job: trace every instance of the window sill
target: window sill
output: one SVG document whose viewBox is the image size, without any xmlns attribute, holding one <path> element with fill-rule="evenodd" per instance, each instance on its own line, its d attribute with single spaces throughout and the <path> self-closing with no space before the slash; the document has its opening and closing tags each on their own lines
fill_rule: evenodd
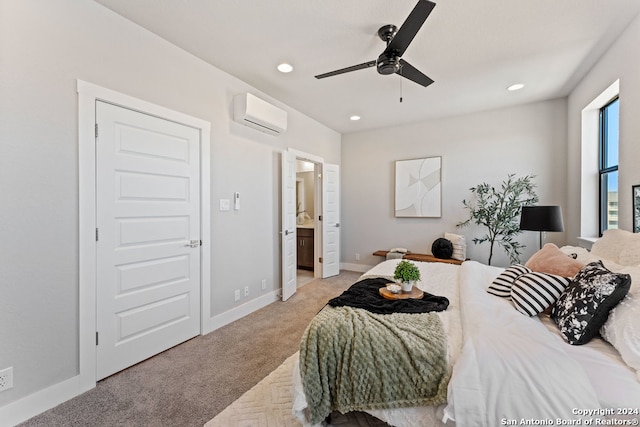
<svg viewBox="0 0 640 427">
<path fill-rule="evenodd" d="M 598 237 L 584 237 L 580 236 L 576 239 L 578 239 L 578 245 L 588 250 L 590 250 L 593 244 L 597 239 L 598 241 Z"/>
</svg>

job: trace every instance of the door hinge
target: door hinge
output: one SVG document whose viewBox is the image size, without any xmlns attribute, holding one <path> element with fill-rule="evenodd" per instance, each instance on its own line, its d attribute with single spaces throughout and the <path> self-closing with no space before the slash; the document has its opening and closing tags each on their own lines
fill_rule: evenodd
<svg viewBox="0 0 640 427">
<path fill-rule="evenodd" d="M 99 334 L 96 330 L 96 346 L 98 346 L 99 342 Z"/>
<path fill-rule="evenodd" d="M 99 241 L 99 230 L 97 227 L 95 230 L 95 240 L 98 241 Z"/>
<path fill-rule="evenodd" d="M 98 138 L 98 125 L 96 122 L 95 127 L 95 138 Z"/>
<path fill-rule="evenodd" d="M 319 257 L 319 263 L 323 263 L 323 258 L 321 257 Z"/>
</svg>

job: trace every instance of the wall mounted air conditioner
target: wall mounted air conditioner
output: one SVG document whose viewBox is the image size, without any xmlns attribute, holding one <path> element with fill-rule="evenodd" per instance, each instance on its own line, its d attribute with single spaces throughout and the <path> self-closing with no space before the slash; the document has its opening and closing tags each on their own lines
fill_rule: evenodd
<svg viewBox="0 0 640 427">
<path fill-rule="evenodd" d="M 287 126 L 287 112 L 249 93 L 243 93 L 235 96 L 233 100 L 234 108 L 234 120 L 242 124 L 272 135 L 278 135 L 286 130 Z"/>
</svg>

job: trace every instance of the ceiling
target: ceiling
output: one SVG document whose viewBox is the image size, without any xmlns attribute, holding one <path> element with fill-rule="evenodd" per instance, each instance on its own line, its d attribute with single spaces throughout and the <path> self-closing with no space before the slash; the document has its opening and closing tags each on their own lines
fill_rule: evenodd
<svg viewBox="0 0 640 427">
<path fill-rule="evenodd" d="M 384 24 L 394 24 L 400 27 L 418 0 L 94 0 L 108 8 L 211 64 L 341 133 L 366 130 L 566 96 L 586 72 L 640 11 L 639 0 L 434 0 L 437 5 L 402 57 L 436 82 L 425 88 L 397 75 L 379 75 L 374 67 L 319 80 L 315 75 L 376 59 L 386 46 L 375 33 Z M 279 73 L 275 67 L 282 62 L 292 63 L 294 70 L 288 74 Z M 514 83 L 525 83 L 524 89 L 511 93 L 505 88 Z M 362 116 L 358 122 L 348 120 L 353 115 Z"/>
</svg>

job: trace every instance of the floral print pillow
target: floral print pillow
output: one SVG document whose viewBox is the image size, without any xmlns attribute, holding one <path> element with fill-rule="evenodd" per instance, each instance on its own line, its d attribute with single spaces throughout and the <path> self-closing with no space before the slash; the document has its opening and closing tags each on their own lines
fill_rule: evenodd
<svg viewBox="0 0 640 427">
<path fill-rule="evenodd" d="M 602 261 L 597 261 L 588 264 L 576 274 L 569 286 L 563 292 L 552 308 L 551 317 L 559 327 L 562 337 L 569 343 L 575 345 L 585 344 L 598 334 L 599 329 L 606 321 L 610 311 L 623 299 L 630 289 L 631 281 L 631 275 L 612 272 L 603 266 Z"/>
</svg>

